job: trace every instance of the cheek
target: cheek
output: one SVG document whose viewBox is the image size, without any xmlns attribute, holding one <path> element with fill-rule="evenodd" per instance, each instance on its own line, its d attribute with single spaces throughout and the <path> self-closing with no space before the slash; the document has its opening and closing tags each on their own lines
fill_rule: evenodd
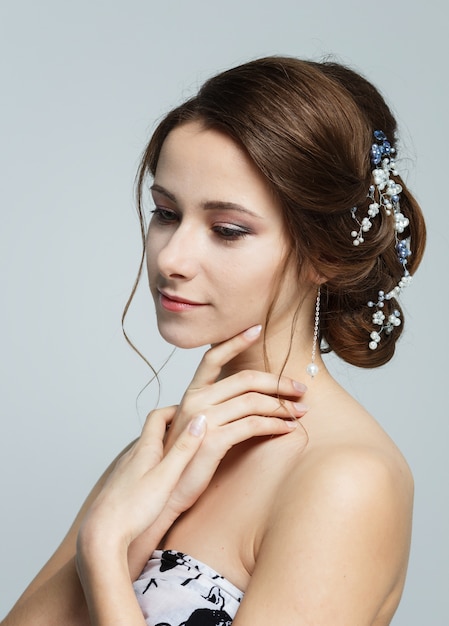
<svg viewBox="0 0 449 626">
<path fill-rule="evenodd" d="M 247 302 L 247 306 L 252 308 L 253 312 L 257 306 L 262 315 L 267 315 L 274 303 L 273 315 L 283 314 L 295 307 L 300 299 L 300 287 L 296 267 L 292 264 L 285 264 L 285 257 L 277 254 L 267 258 L 261 255 L 261 260 L 257 267 L 248 280 L 246 286 Z"/>
<path fill-rule="evenodd" d="M 229 285 L 229 297 L 238 294 L 240 300 L 244 300 L 245 306 L 257 307 L 261 310 L 267 310 L 271 304 L 274 296 L 278 282 L 282 276 L 280 269 L 280 261 L 278 255 L 267 258 L 266 250 L 233 268 L 227 284 Z"/>
</svg>

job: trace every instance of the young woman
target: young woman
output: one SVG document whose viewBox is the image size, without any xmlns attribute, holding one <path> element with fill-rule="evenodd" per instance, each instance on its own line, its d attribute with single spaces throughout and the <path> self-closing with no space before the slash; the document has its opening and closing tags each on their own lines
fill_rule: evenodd
<svg viewBox="0 0 449 626">
<path fill-rule="evenodd" d="M 404 584 L 410 542 L 413 484 L 406 460 L 378 424 L 327 372 L 319 348 L 327 346 L 348 362 L 365 368 L 385 364 L 392 356 L 404 323 L 397 298 L 420 262 L 426 240 L 422 213 L 399 175 L 395 165 L 396 123 L 382 97 L 368 81 L 341 65 L 275 57 L 253 61 L 209 79 L 196 96 L 165 116 L 144 153 L 137 186 L 150 289 L 154 298 L 159 331 L 169 343 L 186 348 L 211 344 L 178 405 L 151 411 L 140 437 L 109 467 L 92 492 L 62 544 L 2 624 L 130 626 L 259 625 L 385 626 L 391 622 Z M 149 227 L 145 227 L 143 197 L 150 186 L 154 207 Z"/>
</svg>

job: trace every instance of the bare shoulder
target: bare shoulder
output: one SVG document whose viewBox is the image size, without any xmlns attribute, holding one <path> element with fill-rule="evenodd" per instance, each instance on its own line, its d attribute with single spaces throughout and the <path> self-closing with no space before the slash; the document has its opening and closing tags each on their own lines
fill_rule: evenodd
<svg viewBox="0 0 449 626">
<path fill-rule="evenodd" d="M 413 478 L 406 460 L 397 446 L 374 418 L 353 398 L 336 383 L 332 394 L 318 405 L 317 410 L 306 416 L 301 422 L 307 435 L 307 443 L 295 457 L 292 469 L 285 484 L 286 491 L 298 485 L 298 480 L 305 487 L 332 481 L 339 494 L 345 490 L 354 497 L 376 493 L 383 491 L 399 492 L 409 498 L 413 495 Z"/>
<path fill-rule="evenodd" d="M 288 499 L 291 495 L 291 490 L 309 490 L 319 489 L 321 494 L 326 484 L 332 487 L 332 493 L 341 497 L 345 494 L 358 500 L 367 497 L 397 492 L 409 498 L 413 495 L 413 478 L 409 467 L 403 455 L 386 433 L 370 432 L 371 429 L 364 429 L 368 432 L 351 433 L 347 435 L 337 436 L 332 440 L 325 439 L 317 442 L 310 441 L 307 447 L 296 458 L 288 478 L 279 492 L 279 497 Z"/>
<path fill-rule="evenodd" d="M 273 515 L 280 516 L 295 513 L 303 517 L 314 509 L 308 505 L 310 501 L 321 510 L 336 517 L 340 515 L 343 520 L 351 515 L 351 524 L 356 515 L 380 522 L 382 515 L 388 525 L 403 516 L 405 522 L 410 516 L 413 503 L 413 478 L 406 460 L 394 444 L 386 439 L 385 445 L 363 441 L 347 441 L 343 440 L 314 446 L 313 444 L 298 457 L 278 492 L 277 505 L 273 510 Z"/>
<path fill-rule="evenodd" d="M 404 583 L 410 544 L 413 497 L 413 479 L 405 459 L 388 436 L 362 408 L 349 402 L 338 425 L 326 424 L 323 429 L 311 426 L 307 445 L 291 459 L 290 467 L 278 489 L 267 522 L 256 560 L 256 566 L 242 607 L 241 618 L 246 617 L 266 594 L 276 593 L 283 605 L 289 607 L 285 615 L 285 624 L 329 624 L 351 626 L 389 624 L 399 601 Z M 275 588 L 269 591 L 265 582 L 267 571 Z M 288 592 L 283 591 L 288 579 Z"/>
<path fill-rule="evenodd" d="M 414 485 L 411 471 L 402 453 L 388 435 L 364 408 L 345 392 L 335 404 L 333 410 L 323 417 L 323 427 L 311 425 L 308 442 L 304 449 L 296 455 L 289 472 L 278 492 L 279 499 L 276 514 L 281 515 L 293 507 L 298 515 L 307 516 L 309 509 L 307 503 L 309 498 L 323 511 L 327 510 L 330 515 L 352 517 L 346 523 L 357 523 L 357 515 L 359 528 L 371 527 L 374 521 L 388 527 L 392 533 L 396 527 L 402 534 L 408 526 L 408 535 L 412 510 Z"/>
</svg>

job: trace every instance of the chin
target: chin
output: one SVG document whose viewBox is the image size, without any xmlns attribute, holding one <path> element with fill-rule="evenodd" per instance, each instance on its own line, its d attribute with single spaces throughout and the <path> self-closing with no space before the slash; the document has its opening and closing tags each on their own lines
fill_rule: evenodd
<svg viewBox="0 0 449 626">
<path fill-rule="evenodd" d="M 158 329 L 161 336 L 167 343 L 178 348 L 187 349 L 192 349 L 201 347 L 212 343 L 208 339 L 207 333 L 203 333 L 200 335 L 196 333 L 183 332 L 181 331 L 171 332 L 159 324 Z"/>
<path fill-rule="evenodd" d="M 220 333 L 215 329 L 193 332 L 186 329 L 170 329 L 162 323 L 158 325 L 158 329 L 161 336 L 166 342 L 176 347 L 184 349 L 192 349 L 221 343 L 243 331 L 239 328 L 235 330 L 229 329 L 227 333 Z"/>
<path fill-rule="evenodd" d="M 208 341 L 196 342 L 192 340 L 188 340 L 185 338 L 177 340 L 169 339 L 163 336 L 164 340 L 171 345 L 178 348 L 185 349 L 192 349 L 199 348 L 210 344 Z"/>
</svg>

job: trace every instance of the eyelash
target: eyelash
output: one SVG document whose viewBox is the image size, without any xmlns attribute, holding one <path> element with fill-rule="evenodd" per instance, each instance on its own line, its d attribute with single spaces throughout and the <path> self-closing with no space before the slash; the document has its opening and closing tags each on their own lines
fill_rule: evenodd
<svg viewBox="0 0 449 626">
<path fill-rule="evenodd" d="M 214 225 L 213 230 L 219 238 L 226 242 L 230 242 L 240 240 L 252 233 L 249 229 L 239 226 L 235 228 L 228 226 L 220 226 Z M 171 210 L 159 207 L 157 207 L 150 212 L 160 225 L 170 225 L 175 223 L 179 218 L 176 212 Z"/>
<path fill-rule="evenodd" d="M 157 221 L 162 224 L 167 224 L 175 222 L 178 217 L 175 212 L 168 209 L 163 208 L 159 207 L 156 207 L 150 212 Z"/>
</svg>

